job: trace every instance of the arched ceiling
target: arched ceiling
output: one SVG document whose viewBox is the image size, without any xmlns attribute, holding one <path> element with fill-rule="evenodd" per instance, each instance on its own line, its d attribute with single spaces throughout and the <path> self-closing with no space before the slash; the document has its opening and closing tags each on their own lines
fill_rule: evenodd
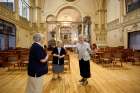
<svg viewBox="0 0 140 93">
<path fill-rule="evenodd" d="M 77 0 L 73 2 L 68 2 L 65 0 L 37 0 L 39 3 L 40 1 L 40 3 L 42 14 L 41 14 L 43 19 L 41 20 L 47 19 L 45 18 L 49 15 L 53 15 L 59 17 L 59 20 L 63 20 L 64 16 L 68 21 L 70 20 L 79 20 L 78 17 L 80 16 L 81 18 L 85 16 L 91 16 L 92 20 L 96 19 L 96 14 L 98 11 L 98 10 L 102 9 L 102 6 L 104 2 L 103 1 L 105 0 Z M 58 16 L 58 12 L 63 8 L 67 6 L 72 6 L 76 8 L 77 8 L 78 11 L 80 11 L 81 15 L 77 14 L 79 13 L 74 10 L 72 9 L 66 9 L 62 11 L 61 10 L 61 14 L 60 12 Z M 74 16 L 74 19 L 73 18 Z"/>
<path fill-rule="evenodd" d="M 58 12 L 57 17 L 57 21 L 79 21 L 80 23 L 81 19 L 81 15 L 80 12 L 75 9 L 71 7 L 66 7 L 62 9 Z"/>
</svg>

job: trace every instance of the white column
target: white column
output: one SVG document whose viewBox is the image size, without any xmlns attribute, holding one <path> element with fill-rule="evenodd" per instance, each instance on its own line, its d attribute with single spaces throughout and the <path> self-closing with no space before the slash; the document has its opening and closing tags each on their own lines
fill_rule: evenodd
<svg viewBox="0 0 140 93">
<path fill-rule="evenodd" d="M 19 0 L 14 0 L 15 6 L 16 19 L 17 20 L 19 20 L 19 11 L 20 13 L 19 8 Z"/>
<path fill-rule="evenodd" d="M 120 15 L 119 20 L 121 24 L 123 22 L 124 10 L 125 10 L 124 7 L 124 0 L 119 0 L 120 4 Z"/>
</svg>

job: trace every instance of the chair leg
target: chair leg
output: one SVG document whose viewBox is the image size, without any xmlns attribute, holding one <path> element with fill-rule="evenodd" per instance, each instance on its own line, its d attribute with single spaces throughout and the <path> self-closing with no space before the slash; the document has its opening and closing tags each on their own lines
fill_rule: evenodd
<svg viewBox="0 0 140 93">
<path fill-rule="evenodd" d="M 70 70 L 70 62 L 69 64 L 69 72 Z"/>
<path fill-rule="evenodd" d="M 121 68 L 123 65 L 122 60 L 121 62 L 120 60 L 121 64 Z"/>
<path fill-rule="evenodd" d="M 135 61 L 132 61 L 132 65 L 135 65 Z"/>
</svg>

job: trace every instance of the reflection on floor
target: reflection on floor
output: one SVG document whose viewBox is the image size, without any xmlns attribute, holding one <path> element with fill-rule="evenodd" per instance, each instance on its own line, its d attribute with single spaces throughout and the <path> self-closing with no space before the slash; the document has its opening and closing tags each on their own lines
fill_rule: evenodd
<svg viewBox="0 0 140 93">
<path fill-rule="evenodd" d="M 49 74 L 45 76 L 44 85 L 44 93 L 140 93 L 140 66 L 133 66 L 130 64 L 124 64 L 122 68 L 120 67 L 103 67 L 100 65 L 91 62 L 91 72 L 92 76 L 89 80 L 89 84 L 87 86 L 83 86 L 79 84 L 78 80 L 80 79 L 78 61 L 75 54 L 71 54 L 70 56 L 71 62 L 71 73 L 66 73 L 62 75 L 63 79 L 61 80 L 52 80 L 52 74 Z M 26 84 L 27 76 L 26 71 L 16 71 L 10 70 L 12 71 L 8 71 L 5 69 L 1 68 L 0 71 L 0 93 L 24 93 L 24 91 Z"/>
</svg>

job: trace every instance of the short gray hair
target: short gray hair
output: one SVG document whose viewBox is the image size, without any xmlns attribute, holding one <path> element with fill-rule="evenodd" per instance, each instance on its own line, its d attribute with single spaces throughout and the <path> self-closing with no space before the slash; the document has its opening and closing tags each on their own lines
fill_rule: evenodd
<svg viewBox="0 0 140 93">
<path fill-rule="evenodd" d="M 64 43 L 60 40 L 58 40 L 57 43 L 62 43 L 60 44 Z"/>
<path fill-rule="evenodd" d="M 85 35 L 81 34 L 80 34 L 78 38 L 82 38 L 85 39 L 86 38 Z"/>
<path fill-rule="evenodd" d="M 36 42 L 40 42 L 43 38 L 44 37 L 41 33 L 37 33 L 33 36 L 33 40 Z"/>
</svg>

